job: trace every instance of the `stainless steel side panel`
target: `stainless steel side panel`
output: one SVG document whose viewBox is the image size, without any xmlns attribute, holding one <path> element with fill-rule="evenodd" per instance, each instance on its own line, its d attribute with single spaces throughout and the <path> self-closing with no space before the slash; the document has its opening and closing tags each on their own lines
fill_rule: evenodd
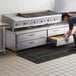
<svg viewBox="0 0 76 76">
<path fill-rule="evenodd" d="M 14 32 L 7 30 L 6 31 L 6 46 L 5 44 L 6 47 L 15 51 L 16 49 L 16 36 Z"/>
</svg>

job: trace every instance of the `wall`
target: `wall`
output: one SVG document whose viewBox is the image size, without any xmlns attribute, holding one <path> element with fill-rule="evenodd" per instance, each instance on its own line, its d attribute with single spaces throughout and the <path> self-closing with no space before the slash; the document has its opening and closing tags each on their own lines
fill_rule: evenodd
<svg viewBox="0 0 76 76">
<path fill-rule="evenodd" d="M 71 12 L 76 11 L 76 0 L 55 0 L 55 11 L 58 12 Z"/>
<path fill-rule="evenodd" d="M 4 14 L 14 13 L 25 12 L 35 12 L 39 11 L 50 10 L 48 9 L 53 10 L 54 8 L 54 0 L 0 0 L 0 21 L 1 19 L 1 15 Z"/>
</svg>

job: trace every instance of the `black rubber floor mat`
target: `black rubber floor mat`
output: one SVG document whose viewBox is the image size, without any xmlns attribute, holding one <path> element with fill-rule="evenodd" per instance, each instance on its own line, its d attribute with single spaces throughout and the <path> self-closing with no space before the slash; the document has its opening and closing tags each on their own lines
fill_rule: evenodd
<svg viewBox="0 0 76 76">
<path fill-rule="evenodd" d="M 55 59 L 66 56 L 71 54 L 76 53 L 76 49 L 74 47 L 74 49 L 69 47 L 69 46 L 55 47 L 51 47 L 47 45 L 43 46 L 42 46 L 29 49 L 22 51 L 17 53 L 17 55 L 21 57 L 29 60 L 37 64 L 47 61 Z"/>
</svg>

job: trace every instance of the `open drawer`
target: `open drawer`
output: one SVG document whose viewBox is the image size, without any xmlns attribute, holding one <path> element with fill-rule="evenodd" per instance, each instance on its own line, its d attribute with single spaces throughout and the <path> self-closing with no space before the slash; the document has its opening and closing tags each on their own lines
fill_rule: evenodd
<svg viewBox="0 0 76 76">
<path fill-rule="evenodd" d="M 62 36 L 64 35 L 58 35 L 56 36 L 49 36 L 48 39 L 48 44 L 50 42 L 55 44 L 57 46 L 65 45 L 71 43 L 73 43 L 74 42 L 73 35 L 70 36 L 68 40 L 69 41 L 65 41 L 64 37 Z"/>
</svg>

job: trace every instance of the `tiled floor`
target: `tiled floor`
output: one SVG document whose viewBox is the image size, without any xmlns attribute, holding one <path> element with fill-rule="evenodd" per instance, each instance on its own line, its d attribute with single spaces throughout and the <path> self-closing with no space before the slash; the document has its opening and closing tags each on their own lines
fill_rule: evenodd
<svg viewBox="0 0 76 76">
<path fill-rule="evenodd" d="M 0 54 L 0 76 L 76 76 L 76 54 L 73 54 L 68 56 L 53 60 L 45 62 L 40 64 L 36 64 L 31 62 L 27 60 L 17 56 L 16 54 L 15 56 L 15 53 L 7 51 L 6 55 L 4 55 Z"/>
</svg>

